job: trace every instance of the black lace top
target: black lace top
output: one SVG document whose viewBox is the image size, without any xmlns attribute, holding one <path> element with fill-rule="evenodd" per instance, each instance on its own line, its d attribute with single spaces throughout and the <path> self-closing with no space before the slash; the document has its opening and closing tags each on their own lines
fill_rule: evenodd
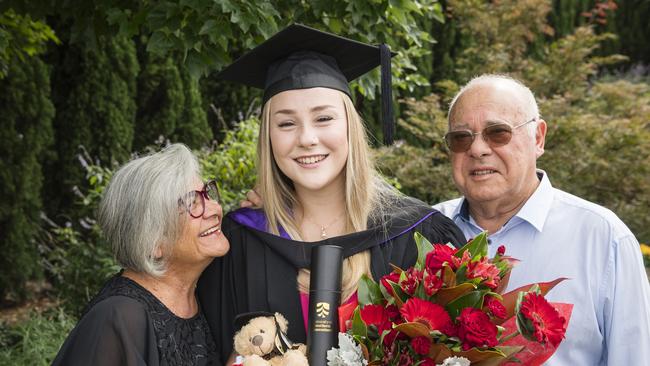
<svg viewBox="0 0 650 366">
<path fill-rule="evenodd" d="M 52 365 L 216 365 L 222 365 L 208 326 L 201 309 L 194 317 L 187 319 L 178 317 L 152 294 L 135 282 L 118 274 L 109 280 L 101 291 L 89 304 L 83 316 L 62 347 Z"/>
</svg>

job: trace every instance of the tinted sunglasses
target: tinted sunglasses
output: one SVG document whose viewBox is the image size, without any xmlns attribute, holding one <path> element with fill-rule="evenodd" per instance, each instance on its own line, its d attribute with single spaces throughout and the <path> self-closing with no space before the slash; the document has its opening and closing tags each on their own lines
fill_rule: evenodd
<svg viewBox="0 0 650 366">
<path fill-rule="evenodd" d="M 473 132 L 470 130 L 460 130 L 448 132 L 444 137 L 446 144 L 452 152 L 459 153 L 465 152 L 469 150 L 477 135 L 482 135 L 484 141 L 486 141 L 490 147 L 496 147 L 503 146 L 509 143 L 512 137 L 513 131 L 527 124 L 536 120 L 536 117 L 532 119 L 515 126 L 505 123 L 492 124 L 479 132 Z"/>
</svg>

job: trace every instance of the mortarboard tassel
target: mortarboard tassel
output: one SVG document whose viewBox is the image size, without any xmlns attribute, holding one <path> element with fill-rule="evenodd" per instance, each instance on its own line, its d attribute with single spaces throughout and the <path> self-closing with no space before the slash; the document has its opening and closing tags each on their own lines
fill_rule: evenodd
<svg viewBox="0 0 650 366">
<path fill-rule="evenodd" d="M 381 73 L 381 98 L 383 134 L 384 144 L 388 146 L 392 145 L 394 138 L 393 106 L 392 103 L 392 84 L 391 61 L 391 53 L 389 47 L 385 44 L 380 44 L 379 47 L 380 51 Z"/>
</svg>

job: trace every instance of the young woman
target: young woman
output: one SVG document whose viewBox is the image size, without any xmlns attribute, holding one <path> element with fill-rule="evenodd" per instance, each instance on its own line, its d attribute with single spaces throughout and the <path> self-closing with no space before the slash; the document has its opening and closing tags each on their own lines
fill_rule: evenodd
<svg viewBox="0 0 650 366">
<path fill-rule="evenodd" d="M 342 303 L 354 298 L 360 277 L 365 273 L 376 279 L 391 272 L 390 263 L 407 268 L 415 263 L 418 253 L 412 236 L 416 230 L 433 242 L 460 244 L 464 242 L 463 235 L 450 220 L 421 201 L 401 195 L 380 178 L 373 165 L 364 126 L 350 99 L 348 81 L 379 64 L 379 49 L 301 26 L 291 26 L 237 61 L 222 73 L 222 77 L 260 86 L 244 79 L 257 73 L 266 80 L 258 148 L 258 189 L 264 200 L 264 210 L 240 209 L 226 216 L 222 228 L 233 247 L 228 255 L 214 262 L 207 268 L 199 282 L 199 296 L 216 341 L 225 357 L 232 353 L 233 319 L 237 314 L 253 311 L 280 311 L 289 321 L 289 339 L 305 343 L 311 249 L 320 245 L 331 244 L 343 247 Z M 356 58 L 359 46 L 374 57 L 369 60 Z"/>
</svg>

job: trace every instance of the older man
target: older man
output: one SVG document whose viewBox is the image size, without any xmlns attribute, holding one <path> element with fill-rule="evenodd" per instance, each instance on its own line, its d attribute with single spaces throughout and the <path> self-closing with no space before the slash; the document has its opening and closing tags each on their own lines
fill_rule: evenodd
<svg viewBox="0 0 650 366">
<path fill-rule="evenodd" d="M 513 271 L 509 284 L 510 290 L 528 283 L 547 281 L 560 277 L 571 278 L 553 289 L 547 297 L 552 301 L 573 303 L 574 307 L 565 339 L 547 365 L 650 365 L 650 290 L 643 266 L 638 243 L 633 234 L 615 214 L 605 208 L 554 188 L 545 172 L 536 168 L 536 160 L 543 154 L 547 124 L 539 116 L 538 108 L 532 92 L 520 82 L 505 76 L 485 74 L 470 81 L 452 101 L 449 112 L 449 131 L 446 140 L 450 150 L 454 181 L 464 197 L 441 203 L 435 207 L 454 220 L 468 239 L 488 230 L 491 256 L 502 243 L 508 254 L 522 261 Z"/>
</svg>

